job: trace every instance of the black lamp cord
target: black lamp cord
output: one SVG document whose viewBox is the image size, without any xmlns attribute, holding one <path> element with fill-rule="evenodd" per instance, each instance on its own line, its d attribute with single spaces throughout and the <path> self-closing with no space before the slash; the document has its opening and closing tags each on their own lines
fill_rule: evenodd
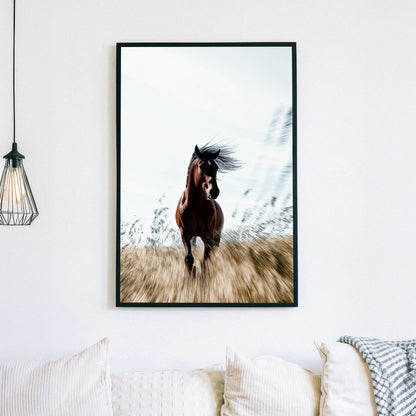
<svg viewBox="0 0 416 416">
<path fill-rule="evenodd" d="M 15 68 L 15 20 L 16 10 L 15 12 L 16 6 L 16 2 L 17 1 L 13 0 L 13 143 L 15 143 L 15 131 L 16 127 L 15 116 Z"/>
</svg>

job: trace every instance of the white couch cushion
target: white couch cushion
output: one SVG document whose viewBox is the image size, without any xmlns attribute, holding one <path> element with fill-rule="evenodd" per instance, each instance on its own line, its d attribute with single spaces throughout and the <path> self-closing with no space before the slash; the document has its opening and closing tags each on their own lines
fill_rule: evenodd
<svg viewBox="0 0 416 416">
<path fill-rule="evenodd" d="M 351 345 L 335 342 L 315 342 L 322 358 L 323 364 L 321 383 L 322 394 L 320 408 L 320 416 L 336 416 L 340 415 L 357 416 L 377 416 L 376 408 L 370 371 L 367 365 L 357 350 Z"/>
<path fill-rule="evenodd" d="M 225 381 L 224 404 L 221 411 L 221 416 L 267 416 L 271 415 L 288 416 L 318 416 L 320 393 L 320 377 L 299 366 L 274 357 L 267 357 L 251 360 L 229 349 L 227 349 L 227 363 Z"/>
<path fill-rule="evenodd" d="M 85 416 L 112 416 L 111 397 L 111 380 L 107 361 L 108 341 L 105 339 L 70 358 L 44 362 L 34 362 L 11 364 L 0 364 L 0 415 L 9 416 L 66 416 L 70 415 Z"/>
<path fill-rule="evenodd" d="M 158 416 L 162 415 L 177 416 L 218 416 L 223 401 L 222 398 L 224 386 L 224 370 L 219 367 L 214 367 L 209 369 L 188 371 L 177 371 L 133 372 L 122 374 L 116 374 L 112 376 L 113 411 L 115 416 Z"/>
</svg>

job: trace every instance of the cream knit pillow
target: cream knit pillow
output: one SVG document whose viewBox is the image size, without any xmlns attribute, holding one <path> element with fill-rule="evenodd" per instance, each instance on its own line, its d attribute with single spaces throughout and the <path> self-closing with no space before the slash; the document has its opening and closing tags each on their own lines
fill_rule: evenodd
<svg viewBox="0 0 416 416">
<path fill-rule="evenodd" d="M 0 364 L 0 416 L 112 416 L 111 399 L 111 382 L 107 360 L 108 340 L 105 339 L 70 358 L 44 362 L 34 362 L 11 364 Z"/>
<path fill-rule="evenodd" d="M 318 416 L 319 410 L 320 388 L 320 377 L 301 367 L 278 358 L 270 357 L 259 358 L 251 360 L 229 349 L 227 353 L 225 382 L 224 403 L 221 412 L 221 416 Z"/>
<path fill-rule="evenodd" d="M 321 355 L 323 363 L 321 382 L 321 386 L 322 394 L 320 406 L 320 416 L 377 416 L 377 412 L 375 402 L 370 371 L 368 366 L 362 358 L 359 352 L 351 345 L 335 342 L 316 342 L 316 345 Z"/>
<path fill-rule="evenodd" d="M 112 396 L 114 416 L 159 416 L 163 415 L 174 416 L 218 416 L 223 403 L 224 381 L 224 371 L 222 367 L 213 367 L 205 369 L 188 371 L 179 371 L 175 370 L 131 372 L 112 375 Z"/>
</svg>

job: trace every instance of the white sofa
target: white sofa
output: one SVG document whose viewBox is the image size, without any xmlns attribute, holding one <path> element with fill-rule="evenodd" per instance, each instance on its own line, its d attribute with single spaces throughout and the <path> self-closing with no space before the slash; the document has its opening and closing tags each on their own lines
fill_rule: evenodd
<svg viewBox="0 0 416 416">
<path fill-rule="evenodd" d="M 323 360 L 322 377 L 299 366 L 276 357 L 262 357 L 251 359 L 232 350 L 227 350 L 226 363 L 200 370 L 184 371 L 172 370 L 162 371 L 132 372 L 111 375 L 108 357 L 108 340 L 104 339 L 72 357 L 50 361 L 19 363 L 0 363 L 0 416 L 183 416 L 271 416 L 275 415 L 290 416 L 377 416 L 370 371 L 357 350 L 346 344 L 321 342 L 317 346 Z"/>
</svg>

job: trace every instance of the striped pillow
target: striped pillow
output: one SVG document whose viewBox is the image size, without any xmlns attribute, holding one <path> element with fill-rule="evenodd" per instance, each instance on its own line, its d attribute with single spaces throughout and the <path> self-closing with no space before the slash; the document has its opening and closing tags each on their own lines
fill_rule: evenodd
<svg viewBox="0 0 416 416">
<path fill-rule="evenodd" d="M 0 415 L 17 416 L 111 416 L 111 382 L 107 358 L 108 352 L 108 340 L 104 339 L 71 358 L 52 361 L 9 364 L 0 364 Z"/>
<path fill-rule="evenodd" d="M 320 388 L 320 377 L 295 364 L 287 362 L 279 358 L 271 357 L 258 358 L 253 360 L 244 357 L 228 348 L 225 380 L 224 403 L 221 412 L 221 416 L 269 416 L 273 415 L 286 416 L 318 416 L 319 412 Z"/>
</svg>

